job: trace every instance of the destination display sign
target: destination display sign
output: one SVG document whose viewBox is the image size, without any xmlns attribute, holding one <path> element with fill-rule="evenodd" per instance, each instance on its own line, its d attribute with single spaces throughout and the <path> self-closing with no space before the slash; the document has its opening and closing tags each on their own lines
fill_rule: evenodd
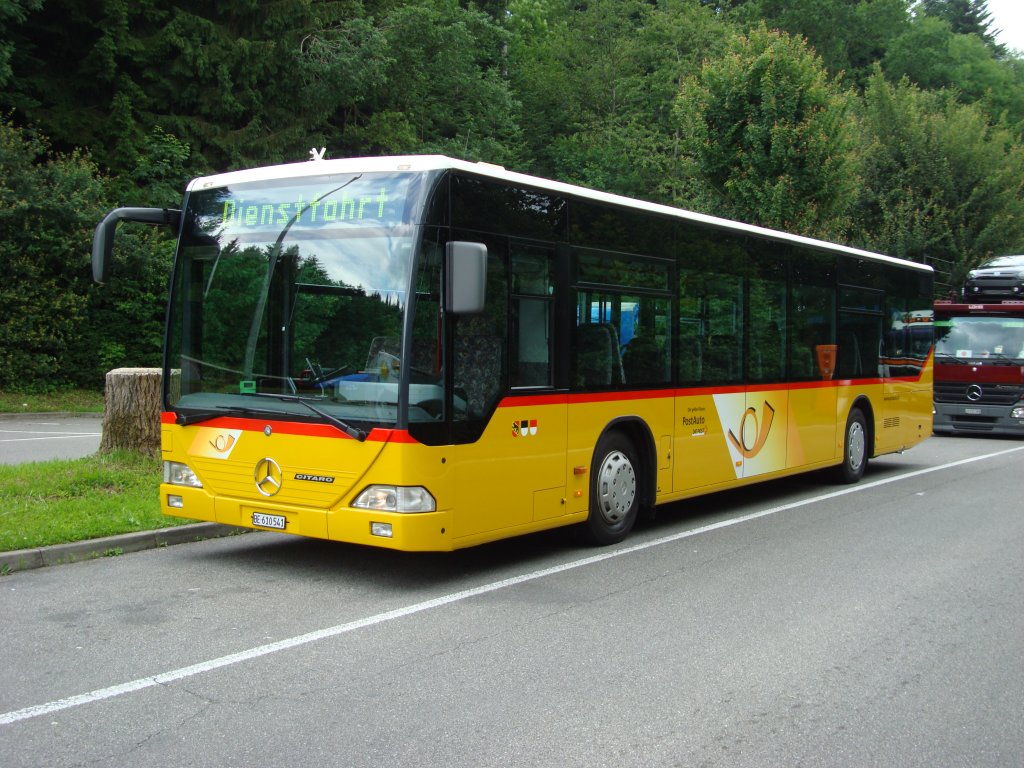
<svg viewBox="0 0 1024 768">
<path fill-rule="evenodd" d="M 196 212 L 200 230 L 220 237 L 247 234 L 277 235 L 285 231 L 343 227 L 347 228 L 390 227 L 404 223 L 409 176 L 376 175 L 326 182 L 316 179 L 258 188 L 248 185 L 240 189 L 224 188 L 194 193 L 190 206 Z"/>
</svg>

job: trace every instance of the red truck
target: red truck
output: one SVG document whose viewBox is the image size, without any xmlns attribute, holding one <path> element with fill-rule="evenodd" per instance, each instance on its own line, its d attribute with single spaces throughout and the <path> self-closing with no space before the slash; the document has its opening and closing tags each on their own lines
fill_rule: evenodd
<svg viewBox="0 0 1024 768">
<path fill-rule="evenodd" d="M 934 433 L 1011 435 L 1024 436 L 1024 300 L 1007 300 L 993 303 L 958 303 L 937 300 L 934 305 Z"/>
</svg>

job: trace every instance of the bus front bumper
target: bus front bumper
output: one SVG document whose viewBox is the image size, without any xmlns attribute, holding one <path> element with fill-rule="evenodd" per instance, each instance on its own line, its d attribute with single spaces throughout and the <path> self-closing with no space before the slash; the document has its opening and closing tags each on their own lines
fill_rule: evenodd
<svg viewBox="0 0 1024 768">
<path fill-rule="evenodd" d="M 984 434 L 1018 436 L 1024 436 L 1024 405 L 1018 404 L 1014 406 L 992 406 L 936 403 L 933 424 L 933 432 L 943 434 Z"/>
<path fill-rule="evenodd" d="M 164 515 L 219 523 L 257 530 L 262 530 L 405 551 L 451 551 L 454 547 L 451 532 L 452 515 L 449 511 L 414 513 L 381 512 L 344 507 L 328 510 L 277 504 L 252 502 L 221 497 L 214 499 L 202 489 L 163 484 L 160 488 L 161 506 Z"/>
</svg>

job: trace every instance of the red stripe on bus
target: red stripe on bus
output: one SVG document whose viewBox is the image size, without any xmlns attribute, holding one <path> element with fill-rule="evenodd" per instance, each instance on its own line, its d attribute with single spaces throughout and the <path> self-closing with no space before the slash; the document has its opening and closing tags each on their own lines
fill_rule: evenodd
<svg viewBox="0 0 1024 768">
<path fill-rule="evenodd" d="M 255 432 L 263 430 L 253 426 L 254 421 L 270 427 L 274 433 L 292 435 L 348 439 L 354 439 L 337 428 L 327 424 L 320 424 L 222 416 L 202 422 L 202 425 L 218 429 L 236 429 Z M 365 440 L 374 442 L 415 443 L 419 442 L 405 430 L 373 428 Z M 172 412 L 161 412 L 161 424 L 176 424 L 176 415 Z"/>
</svg>

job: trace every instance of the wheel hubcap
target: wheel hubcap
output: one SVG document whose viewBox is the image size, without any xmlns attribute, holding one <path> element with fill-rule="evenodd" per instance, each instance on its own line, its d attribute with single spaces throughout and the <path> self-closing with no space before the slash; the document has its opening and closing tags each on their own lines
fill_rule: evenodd
<svg viewBox="0 0 1024 768">
<path fill-rule="evenodd" d="M 859 470 L 863 462 L 865 454 L 866 446 L 865 432 L 863 426 L 858 422 L 854 422 L 850 427 L 848 439 L 849 468 L 855 472 Z"/>
<path fill-rule="evenodd" d="M 636 495 L 636 479 L 634 470 L 627 456 L 619 451 L 613 451 L 607 455 L 602 463 L 597 482 L 599 509 L 604 520 L 610 524 L 616 524 L 624 518 L 631 508 Z"/>
</svg>

